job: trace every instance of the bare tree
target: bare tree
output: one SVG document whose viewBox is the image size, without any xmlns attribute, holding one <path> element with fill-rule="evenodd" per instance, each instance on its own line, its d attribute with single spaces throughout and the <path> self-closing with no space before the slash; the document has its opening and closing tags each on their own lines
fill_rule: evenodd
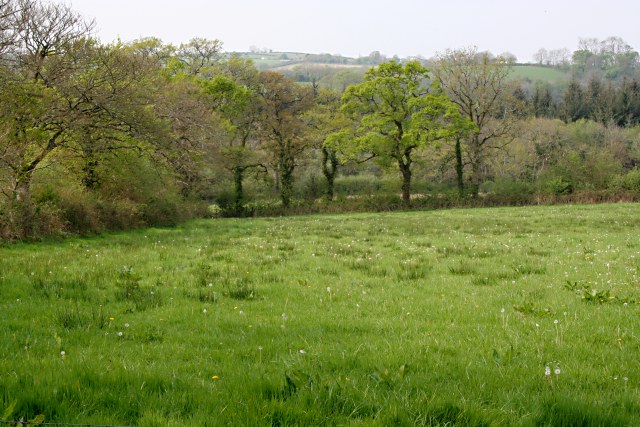
<svg viewBox="0 0 640 427">
<path fill-rule="evenodd" d="M 46 83 L 48 79 L 44 72 L 45 59 L 53 56 L 62 55 L 71 48 L 79 40 L 90 35 L 95 25 L 93 21 L 87 21 L 79 14 L 66 5 L 61 4 L 45 3 L 35 0 L 18 0 L 14 20 L 15 29 L 16 59 L 23 72 L 27 72 L 36 80 L 41 80 Z"/>
<path fill-rule="evenodd" d="M 14 26 L 15 6 L 10 0 L 0 0 L 0 57 L 9 50 L 9 48 L 13 45 L 15 36 Z"/>
<path fill-rule="evenodd" d="M 433 70 L 435 76 L 451 99 L 458 107 L 461 114 L 475 124 L 477 130 L 467 140 L 463 147 L 457 147 L 457 151 L 463 148 L 464 153 L 459 152 L 457 169 L 462 170 L 462 162 L 471 168 L 471 181 L 473 194 L 477 194 L 479 186 L 483 178 L 483 173 L 491 151 L 505 146 L 512 139 L 517 119 L 515 113 L 517 101 L 513 96 L 513 91 L 508 79 L 512 64 L 506 59 L 500 56 L 493 58 L 487 53 L 478 52 L 475 47 L 459 50 L 449 51 L 439 55 Z"/>
<path fill-rule="evenodd" d="M 211 40 L 200 38 L 194 38 L 187 43 L 180 45 L 178 52 L 178 56 L 186 68 L 189 74 L 196 75 L 200 74 L 208 70 L 221 59 L 222 51 L 222 42 L 218 40 Z"/>
</svg>

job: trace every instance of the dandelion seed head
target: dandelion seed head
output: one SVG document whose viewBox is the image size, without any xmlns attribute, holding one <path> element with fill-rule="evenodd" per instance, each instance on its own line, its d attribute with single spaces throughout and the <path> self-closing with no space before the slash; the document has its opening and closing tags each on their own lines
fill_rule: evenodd
<svg viewBox="0 0 640 427">
<path fill-rule="evenodd" d="M 558 325 L 556 324 L 558 324 L 558 320 L 556 320 L 558 319 L 554 320 L 554 324 Z"/>
<path fill-rule="evenodd" d="M 500 312 L 503 313 L 505 312 L 505 308 L 501 308 Z"/>
<path fill-rule="evenodd" d="M 203 308 L 203 313 L 206 314 L 207 312 L 206 307 L 204 310 Z"/>
<path fill-rule="evenodd" d="M 123 332 L 120 331 L 116 334 L 120 337 L 124 336 L 123 335 Z"/>
<path fill-rule="evenodd" d="M 556 368 L 554 371 L 555 375 L 559 375 L 561 372 L 560 368 Z"/>
<path fill-rule="evenodd" d="M 126 322 L 124 325 L 125 328 L 128 328 L 129 326 L 128 322 L 127 324 Z"/>
<path fill-rule="evenodd" d="M 549 366 L 546 366 L 545 369 L 545 376 L 547 376 L 547 377 L 551 375 L 551 370 Z"/>
<path fill-rule="evenodd" d="M 66 354 L 64 350 L 60 352 L 60 354 L 63 358 L 65 355 Z"/>
</svg>

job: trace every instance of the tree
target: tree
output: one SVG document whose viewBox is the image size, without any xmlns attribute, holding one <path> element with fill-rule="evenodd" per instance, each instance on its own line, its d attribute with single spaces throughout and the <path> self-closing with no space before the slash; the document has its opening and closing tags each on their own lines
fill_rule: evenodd
<svg viewBox="0 0 640 427">
<path fill-rule="evenodd" d="M 548 65 L 549 63 L 549 55 L 548 51 L 544 48 L 541 48 L 534 54 L 533 58 L 538 64 L 539 65 Z"/>
<path fill-rule="evenodd" d="M 262 134 L 265 139 L 265 148 L 271 156 L 276 168 L 278 188 L 282 202 L 285 207 L 289 206 L 293 192 L 294 172 L 302 154 L 307 150 L 309 143 L 304 136 L 305 128 L 301 116 L 305 112 L 312 106 L 313 100 L 312 91 L 297 84 L 276 72 L 260 72 L 259 79 L 260 120 L 259 124 Z"/>
<path fill-rule="evenodd" d="M 354 137 L 346 141 L 343 150 L 355 154 L 365 152 L 375 156 L 395 161 L 402 176 L 402 197 L 405 204 L 410 205 L 413 155 L 415 151 L 437 140 L 451 138 L 466 127 L 455 106 L 437 84 L 426 85 L 430 72 L 416 61 L 411 61 L 404 65 L 391 61 L 368 70 L 362 83 L 349 87 L 342 98 L 343 110 L 352 117 L 360 119 Z"/>
<path fill-rule="evenodd" d="M 563 100 L 563 120 L 566 122 L 573 122 L 583 118 L 586 118 L 588 113 L 586 107 L 586 96 L 578 80 L 572 79 L 566 89 Z"/>
<path fill-rule="evenodd" d="M 464 139 L 465 144 L 462 148 L 466 157 L 465 164 L 471 167 L 472 194 L 476 196 L 483 177 L 483 169 L 491 151 L 502 148 L 511 141 L 514 135 L 521 105 L 514 97 L 513 84 L 508 78 L 511 71 L 512 63 L 500 56 L 493 58 L 486 52 L 478 53 L 475 47 L 474 48 L 449 51 L 438 56 L 434 69 L 434 74 L 446 93 L 457 106 L 461 114 L 476 126 L 476 131 Z"/>
<path fill-rule="evenodd" d="M 15 7 L 12 1 L 4 0 L 0 0 L 0 58 L 2 58 L 3 54 L 7 52 L 14 42 L 15 34 L 15 24 L 14 19 L 16 14 Z"/>
<path fill-rule="evenodd" d="M 219 75 L 202 83 L 209 100 L 212 109 L 218 113 L 224 122 L 224 135 L 221 139 L 219 151 L 225 160 L 224 166 L 231 172 L 233 178 L 235 195 L 234 208 L 236 214 L 242 213 L 245 196 L 243 184 L 248 171 L 255 169 L 267 171 L 261 146 L 261 141 L 258 135 L 260 114 L 259 98 L 258 94 L 260 90 L 258 72 L 251 62 L 232 56 L 229 60 L 219 66 Z"/>
<path fill-rule="evenodd" d="M 340 94 L 330 89 L 321 88 L 315 96 L 315 102 L 313 108 L 304 115 L 303 119 L 308 129 L 308 138 L 314 148 L 320 150 L 322 172 L 326 180 L 327 185 L 325 194 L 327 199 L 331 201 L 334 197 L 334 183 L 340 162 L 338 156 L 337 144 L 333 139 L 338 132 L 352 127 L 352 121 L 341 112 L 340 107 Z"/>
<path fill-rule="evenodd" d="M 632 80 L 624 79 L 622 84 L 617 93 L 615 101 L 615 114 L 617 118 L 617 124 L 620 126 L 626 126 L 631 127 L 640 123 L 640 82 L 636 80 Z"/>
<path fill-rule="evenodd" d="M 554 109 L 554 104 L 549 84 L 544 82 L 536 82 L 532 99 L 533 109 L 536 117 L 553 117 Z"/>
<path fill-rule="evenodd" d="M 210 72 L 212 67 L 221 60 L 222 50 L 222 43 L 218 40 L 210 40 L 202 38 L 193 38 L 188 43 L 180 45 L 177 52 L 178 58 L 183 65 L 186 72 L 192 75 L 197 75 Z"/>
<path fill-rule="evenodd" d="M 9 196 L 14 201 L 28 208 L 31 202 L 30 189 L 32 175 L 43 163 L 49 154 L 72 139 L 72 127 L 77 124 L 76 117 L 85 112 L 85 106 L 71 82 L 73 77 L 82 68 L 74 59 L 74 51 L 82 51 L 89 42 L 83 38 L 91 31 L 92 23 L 88 23 L 66 6 L 49 4 L 45 5 L 29 0 L 22 0 L 11 14 L 12 51 L 8 58 L 12 65 L 3 68 L 2 91 L 4 111 L 0 123 L 3 137 L 0 141 L 0 161 L 11 170 L 12 183 Z M 73 99 L 64 96 L 69 94 Z"/>
</svg>

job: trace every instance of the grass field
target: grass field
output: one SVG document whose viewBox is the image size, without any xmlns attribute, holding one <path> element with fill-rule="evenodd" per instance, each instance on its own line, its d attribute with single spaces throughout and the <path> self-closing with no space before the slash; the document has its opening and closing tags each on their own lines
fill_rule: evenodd
<svg viewBox="0 0 640 427">
<path fill-rule="evenodd" d="M 201 220 L 176 229 L 157 229 L 59 242 L 0 247 L 0 414 L 5 420 L 36 419 L 55 422 L 150 426 L 185 425 L 262 425 L 595 426 L 640 426 L 640 206 L 632 204 L 511 208 L 254 219 Z"/>
<path fill-rule="evenodd" d="M 568 81 L 571 77 L 570 74 L 554 68 L 548 67 L 529 65 L 524 66 L 522 65 L 515 65 L 511 74 L 512 78 L 528 79 L 534 81 L 544 81 L 550 83 L 559 83 Z"/>
</svg>

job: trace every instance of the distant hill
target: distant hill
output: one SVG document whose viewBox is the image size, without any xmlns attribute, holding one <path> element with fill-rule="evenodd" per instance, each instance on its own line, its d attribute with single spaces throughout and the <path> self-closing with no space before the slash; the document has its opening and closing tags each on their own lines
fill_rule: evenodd
<svg viewBox="0 0 640 427">
<path fill-rule="evenodd" d="M 357 70 L 363 73 L 365 69 L 375 64 L 370 63 L 370 57 L 351 58 L 338 55 L 322 54 L 313 54 L 297 52 L 234 52 L 234 54 L 246 59 L 252 60 L 258 69 L 263 70 L 279 71 L 286 74 L 295 71 L 296 67 L 309 66 L 315 69 L 322 68 L 328 68 L 336 71 L 343 70 Z M 570 73 L 554 67 L 529 64 L 518 64 L 513 67 L 512 78 L 534 81 L 543 81 L 553 84 L 561 84 L 566 82 L 572 77 Z"/>
<path fill-rule="evenodd" d="M 290 69 L 296 65 L 303 64 L 322 64 L 332 66 L 347 66 L 362 65 L 362 59 L 356 59 L 337 55 L 325 54 L 312 54 L 296 52 L 234 52 L 233 54 L 237 55 L 243 58 L 252 60 L 258 69 L 265 70 L 276 69 L 286 67 Z"/>
</svg>

